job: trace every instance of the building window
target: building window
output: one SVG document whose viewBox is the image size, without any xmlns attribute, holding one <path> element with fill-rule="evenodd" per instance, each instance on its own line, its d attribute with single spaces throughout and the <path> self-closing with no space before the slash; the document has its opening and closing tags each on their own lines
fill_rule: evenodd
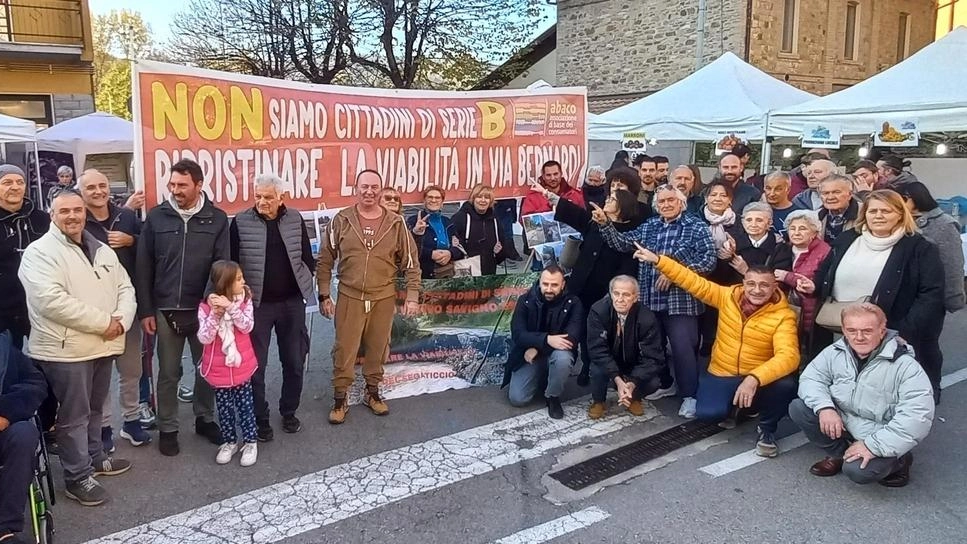
<svg viewBox="0 0 967 544">
<path fill-rule="evenodd" d="M 906 13 L 900 13 L 898 21 L 897 55 L 897 63 L 901 62 L 906 59 L 909 55 L 910 27 L 910 16 Z"/>
<path fill-rule="evenodd" d="M 0 41 L 5 41 L 7 42 L 12 41 L 12 37 L 9 8 L 8 4 L 6 0 L 0 0 Z"/>
<path fill-rule="evenodd" d="M 0 114 L 2 114 L 33 121 L 37 124 L 38 129 L 47 128 L 53 124 L 51 101 L 50 95 L 14 95 L 0 94 Z"/>
<path fill-rule="evenodd" d="M 786 53 L 794 53 L 797 51 L 799 10 L 799 0 L 784 0 L 784 7 L 782 25 L 782 33 L 781 52 Z"/>
<path fill-rule="evenodd" d="M 967 25 L 967 0 L 939 0 L 937 9 L 936 28 L 935 38 L 939 39 L 958 26 Z"/>
<path fill-rule="evenodd" d="M 858 38 L 857 26 L 859 11 L 859 7 L 858 2 L 847 2 L 846 9 L 845 32 L 845 36 L 844 59 L 849 60 L 857 60 Z"/>
</svg>

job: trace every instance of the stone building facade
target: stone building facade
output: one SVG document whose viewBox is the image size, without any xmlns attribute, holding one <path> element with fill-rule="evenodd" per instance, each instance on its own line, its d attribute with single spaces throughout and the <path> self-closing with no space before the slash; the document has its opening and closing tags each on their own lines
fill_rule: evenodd
<svg viewBox="0 0 967 544">
<path fill-rule="evenodd" d="M 935 0 L 707 0 L 703 57 L 703 66 L 728 50 L 778 78 L 813 93 L 825 94 L 856 83 L 904 59 L 933 40 L 936 17 Z M 692 73 L 695 69 L 699 0 L 558 0 L 557 29 L 557 85 L 586 85 L 589 90 L 589 107 L 592 112 L 606 111 L 666 87 Z M 847 35 L 852 36 L 850 49 L 846 47 Z"/>
</svg>

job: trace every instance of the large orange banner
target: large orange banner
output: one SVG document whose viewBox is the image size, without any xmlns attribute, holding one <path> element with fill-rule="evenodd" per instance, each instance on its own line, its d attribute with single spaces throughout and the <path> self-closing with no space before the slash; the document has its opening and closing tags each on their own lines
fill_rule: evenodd
<svg viewBox="0 0 967 544">
<path fill-rule="evenodd" d="M 448 201 L 464 200 L 472 187 L 482 183 L 493 187 L 498 198 L 523 195 L 547 159 L 560 161 L 565 178 L 577 185 L 586 165 L 586 90 L 582 88 L 548 88 L 536 90 L 453 92 L 357 88 L 315 85 L 199 69 L 148 61 L 136 61 L 134 72 L 134 101 L 136 178 L 143 182 L 149 208 L 166 198 L 171 165 L 185 157 L 197 161 L 204 171 L 205 189 L 219 207 L 232 214 L 253 205 L 253 182 L 257 173 L 275 173 L 285 181 L 291 207 L 302 211 L 351 205 L 355 175 L 365 169 L 379 170 L 385 183 L 401 191 L 405 203 L 420 202 L 422 189 L 433 184 L 445 187 Z"/>
</svg>

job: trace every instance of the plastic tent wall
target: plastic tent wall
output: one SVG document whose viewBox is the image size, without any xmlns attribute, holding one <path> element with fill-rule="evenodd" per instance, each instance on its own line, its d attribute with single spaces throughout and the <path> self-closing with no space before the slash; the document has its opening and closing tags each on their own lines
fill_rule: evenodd
<svg viewBox="0 0 967 544">
<path fill-rule="evenodd" d="M 765 134 L 765 118 L 769 111 L 814 99 L 814 95 L 798 89 L 763 72 L 745 62 L 732 53 L 725 53 L 716 60 L 671 86 L 639 100 L 597 116 L 589 117 L 588 139 L 593 140 L 620 140 L 624 132 L 645 132 L 649 138 L 664 140 L 708 141 L 717 139 L 732 131 L 746 140 L 762 140 Z"/>
<path fill-rule="evenodd" d="M 22 119 L 10 116 L 0 114 L 0 142 L 34 142 L 36 139 L 36 124 L 32 121 Z"/>
<path fill-rule="evenodd" d="M 37 138 L 39 150 L 73 154 L 75 170 L 78 174 L 83 171 L 86 156 L 91 154 L 114 153 L 133 153 L 134 126 L 131 122 L 107 113 L 97 112 L 59 123 L 38 133 Z"/>
<path fill-rule="evenodd" d="M 784 108 L 770 115 L 770 136 L 801 135 L 803 125 L 819 122 L 840 124 L 844 135 L 873 134 L 884 120 L 895 119 L 918 120 L 920 132 L 934 132 L 967 130 L 967 59 L 967 28 L 961 26 L 893 67 L 851 87 L 824 97 Z"/>
</svg>

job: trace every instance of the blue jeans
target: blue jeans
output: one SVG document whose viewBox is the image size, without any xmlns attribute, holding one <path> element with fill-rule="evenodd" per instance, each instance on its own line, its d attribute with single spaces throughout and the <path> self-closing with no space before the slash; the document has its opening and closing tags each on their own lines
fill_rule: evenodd
<svg viewBox="0 0 967 544">
<path fill-rule="evenodd" d="M 674 368 L 675 380 L 677 384 L 678 394 L 682 397 L 695 397 L 698 386 L 699 375 L 701 371 L 698 356 L 699 333 L 697 316 L 683 315 L 669 315 L 667 311 L 655 312 L 660 324 L 663 338 L 662 345 L 667 341 L 670 346 L 671 352 L 670 363 L 666 368 Z M 661 379 L 663 388 L 671 385 L 671 380 L 667 369 Z"/>
<path fill-rule="evenodd" d="M 715 422 L 725 420 L 732 411 L 735 392 L 746 376 L 717 377 L 706 372 L 700 376 L 697 396 L 696 417 L 701 420 Z M 760 413 L 759 426 L 763 432 L 775 432 L 780 419 L 787 415 L 790 402 L 796 397 L 798 388 L 797 378 L 791 374 L 756 390 L 751 409 Z"/>
<path fill-rule="evenodd" d="M 560 397 L 575 360 L 575 352 L 568 350 L 555 350 L 547 357 L 538 356 L 533 363 L 525 364 L 512 373 L 508 391 L 509 402 L 514 406 L 521 407 L 531 403 L 541 385 L 546 384 L 544 397 Z"/>
<path fill-rule="evenodd" d="M 28 487 L 32 479 L 36 452 L 40 436 L 37 428 L 31 420 L 13 422 L 8 428 L 0 433 L 0 481 L 3 485 L 3 490 L 0 494 L 0 535 L 8 533 L 18 533 L 24 530 L 24 513 L 28 497 Z"/>
</svg>

